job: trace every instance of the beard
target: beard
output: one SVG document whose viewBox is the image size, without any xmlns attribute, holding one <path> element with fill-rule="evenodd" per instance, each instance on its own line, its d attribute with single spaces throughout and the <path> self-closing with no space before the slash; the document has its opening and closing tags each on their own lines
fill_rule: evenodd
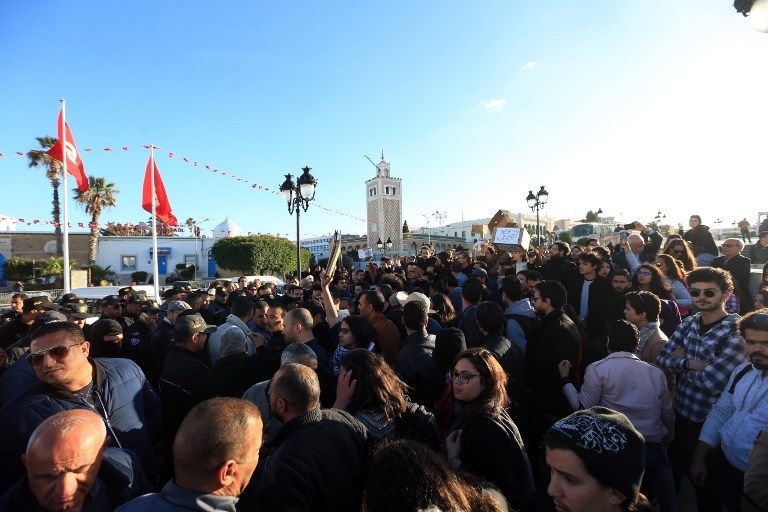
<svg viewBox="0 0 768 512">
<path fill-rule="evenodd" d="M 768 357 L 761 354 L 749 354 L 750 361 L 755 368 L 762 371 L 768 371 Z"/>
</svg>

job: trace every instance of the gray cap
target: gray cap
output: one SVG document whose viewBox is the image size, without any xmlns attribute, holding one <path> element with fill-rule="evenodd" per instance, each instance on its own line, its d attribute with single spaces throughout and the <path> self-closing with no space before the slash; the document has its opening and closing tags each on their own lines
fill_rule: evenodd
<svg viewBox="0 0 768 512">
<path fill-rule="evenodd" d="M 182 311 L 192 309 L 190 305 L 184 301 L 172 301 L 168 303 L 167 312 L 178 311 Z"/>
</svg>

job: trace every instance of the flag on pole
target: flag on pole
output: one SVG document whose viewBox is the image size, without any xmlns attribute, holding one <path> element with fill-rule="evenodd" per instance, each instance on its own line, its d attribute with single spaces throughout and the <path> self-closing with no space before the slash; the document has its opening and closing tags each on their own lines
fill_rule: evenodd
<svg viewBox="0 0 768 512">
<path fill-rule="evenodd" d="M 69 174 L 75 177 L 79 191 L 86 192 L 88 189 L 88 179 L 85 173 L 83 163 L 78 152 L 68 124 L 64 123 L 66 137 L 63 136 L 62 129 L 62 118 L 63 112 L 60 111 L 58 122 L 58 142 L 46 153 L 51 157 L 64 163 L 64 153 L 66 153 L 67 163 L 66 167 Z M 63 150 L 63 141 L 66 141 L 66 151 Z"/>
<path fill-rule="evenodd" d="M 173 215 L 168 197 L 162 180 L 155 162 L 151 155 L 147 164 L 143 185 L 142 202 L 143 209 L 152 214 L 152 201 L 154 196 L 156 217 L 165 224 L 173 226 L 178 226 L 177 218 Z M 155 191 L 153 195 L 152 186 L 152 172 L 154 172 Z"/>
</svg>

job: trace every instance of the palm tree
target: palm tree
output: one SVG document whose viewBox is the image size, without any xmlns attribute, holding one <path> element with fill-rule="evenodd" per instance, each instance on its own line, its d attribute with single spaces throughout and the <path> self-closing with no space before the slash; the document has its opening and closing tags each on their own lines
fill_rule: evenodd
<svg viewBox="0 0 768 512">
<path fill-rule="evenodd" d="M 61 173 L 61 163 L 47 154 L 46 151 L 53 147 L 58 141 L 57 137 L 45 136 L 43 137 L 35 137 L 42 149 L 30 150 L 26 155 L 29 161 L 28 165 L 30 168 L 35 167 L 47 167 L 46 174 L 53 188 L 53 208 L 52 213 L 55 230 L 56 244 L 56 252 L 57 256 L 63 256 L 62 241 L 61 221 L 60 217 L 59 188 Z"/>
<path fill-rule="evenodd" d="M 106 183 L 103 177 L 88 176 L 88 188 L 84 193 L 76 187 L 72 190 L 75 192 L 75 201 L 84 207 L 85 212 L 91 215 L 88 264 L 93 264 L 95 262 L 99 232 L 98 224 L 99 218 L 102 212 L 116 205 L 116 197 L 120 191 L 116 189 L 114 183 Z"/>
</svg>

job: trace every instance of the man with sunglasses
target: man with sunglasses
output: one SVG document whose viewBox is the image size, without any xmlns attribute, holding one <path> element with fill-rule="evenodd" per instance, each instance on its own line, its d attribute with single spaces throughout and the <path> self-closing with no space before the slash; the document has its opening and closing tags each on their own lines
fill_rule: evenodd
<svg viewBox="0 0 768 512">
<path fill-rule="evenodd" d="M 39 380 L 31 385 L 0 409 L 0 430 L 3 434 L 3 441 L 0 445 L 0 491 L 4 490 L 22 475 L 23 469 L 20 458 L 35 427 L 43 420 L 61 411 L 75 409 L 89 409 L 97 413 L 102 419 L 112 440 L 110 445 L 131 449 L 138 455 L 146 473 L 154 477 L 155 445 L 160 433 L 160 406 L 158 398 L 138 366 L 132 361 L 119 358 L 89 359 L 90 344 L 84 339 L 82 330 L 76 324 L 54 320 L 31 333 L 30 351 L 26 362 L 20 361 L 16 364 L 30 364 Z"/>
<path fill-rule="evenodd" d="M 721 269 L 701 267 L 688 274 L 688 281 L 694 305 L 698 312 L 684 320 L 661 351 L 658 361 L 660 367 L 677 375 L 675 403 L 676 418 L 674 440 L 670 447 L 670 457 L 676 482 L 679 486 L 681 475 L 687 473 L 705 419 L 720 395 L 724 390 L 733 370 L 747 359 L 747 350 L 743 339 L 737 328 L 738 314 L 728 314 L 725 310 L 725 303 L 733 291 L 733 282 L 729 273 Z M 719 509 L 716 486 L 697 487 L 696 492 L 699 510 L 704 511 L 715 505 Z M 709 459 L 710 475 L 718 478 L 712 470 L 716 465 Z"/>
<path fill-rule="evenodd" d="M 735 284 L 735 292 L 740 302 L 740 313 L 744 314 L 752 309 L 752 302 L 749 290 L 749 283 L 751 271 L 751 262 L 749 258 L 741 255 L 744 245 L 743 241 L 738 238 L 727 238 L 722 245 L 722 250 L 723 256 L 716 257 L 712 262 L 711 266 L 717 268 L 722 268 L 730 273 Z"/>
</svg>

